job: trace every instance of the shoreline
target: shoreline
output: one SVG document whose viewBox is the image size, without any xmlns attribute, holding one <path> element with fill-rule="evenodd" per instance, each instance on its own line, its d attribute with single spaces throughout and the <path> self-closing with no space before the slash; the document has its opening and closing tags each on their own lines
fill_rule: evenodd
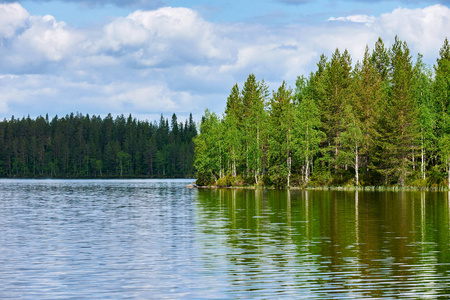
<svg viewBox="0 0 450 300">
<path fill-rule="evenodd" d="M 450 191 L 447 187 L 434 188 L 424 187 L 404 187 L 394 186 L 390 187 L 380 186 L 352 187 L 329 186 L 319 187 L 300 187 L 278 188 L 262 186 L 232 186 L 228 187 L 216 186 L 200 186 L 193 184 L 186 187 L 201 189 L 231 189 L 254 190 L 300 190 L 305 191 L 309 190 L 328 191 L 415 191 L 438 192 L 445 192 Z"/>
</svg>

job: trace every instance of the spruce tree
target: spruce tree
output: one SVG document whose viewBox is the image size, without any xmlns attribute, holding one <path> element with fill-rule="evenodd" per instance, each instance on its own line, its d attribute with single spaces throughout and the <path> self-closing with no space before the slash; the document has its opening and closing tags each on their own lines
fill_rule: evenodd
<svg viewBox="0 0 450 300">
<path fill-rule="evenodd" d="M 385 177 L 385 183 L 389 183 L 392 180 L 396 180 L 400 186 L 404 186 L 406 181 L 412 170 L 412 158 L 418 136 L 418 112 L 413 95 L 413 72 L 410 52 L 406 42 L 401 42 L 397 36 L 390 52 L 391 64 L 391 81 L 390 96 L 384 109 L 383 114 L 384 117 L 382 131 L 382 144 L 384 167 L 382 171 Z"/>
</svg>

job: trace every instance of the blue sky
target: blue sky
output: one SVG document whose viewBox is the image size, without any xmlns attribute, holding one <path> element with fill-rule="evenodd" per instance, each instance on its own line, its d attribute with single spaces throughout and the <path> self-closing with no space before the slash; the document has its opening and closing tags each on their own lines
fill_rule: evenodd
<svg viewBox="0 0 450 300">
<path fill-rule="evenodd" d="M 38 15 L 52 14 L 56 18 L 74 26 L 81 26 L 103 21 L 107 21 L 114 17 L 125 16 L 138 9 L 153 9 L 165 6 L 190 8 L 196 10 L 207 20 L 211 22 L 264 22 L 274 24 L 292 24 L 318 22 L 325 20 L 331 17 L 359 14 L 372 15 L 379 15 L 399 7 L 410 8 L 423 8 L 431 4 L 440 2 L 422 1 L 338 1 L 325 0 L 321 1 L 295 0 L 251 0 L 237 1 L 217 0 L 213 1 L 207 0 L 188 0 L 182 1 L 172 0 L 150 1 L 141 0 L 131 1 L 47 1 L 24 1 L 20 2 L 31 14 Z"/>
<path fill-rule="evenodd" d="M 42 0 L 13 2 L 0 0 L 0 118 L 46 115 L 61 117 L 74 111 L 104 116 L 108 113 L 133 115 L 140 119 L 157 120 L 161 113 L 169 117 L 174 111 L 182 121 L 191 111 L 199 119 L 206 107 L 221 114 L 233 83 L 242 85 L 249 73 L 255 73 L 258 79 L 264 79 L 274 91 L 284 80 L 293 87 L 297 76 L 306 75 L 313 70 L 322 52 L 329 57 L 336 47 L 342 50 L 347 49 L 355 62 L 362 57 L 366 44 L 371 48 L 380 36 L 388 47 L 397 35 L 408 44 L 415 58 L 419 51 L 430 66 L 435 62 L 445 37 L 449 35 L 450 21 L 449 1 L 420 1 L 258 0 L 237 1 L 175 0 L 116 0 L 52 1 Z"/>
</svg>

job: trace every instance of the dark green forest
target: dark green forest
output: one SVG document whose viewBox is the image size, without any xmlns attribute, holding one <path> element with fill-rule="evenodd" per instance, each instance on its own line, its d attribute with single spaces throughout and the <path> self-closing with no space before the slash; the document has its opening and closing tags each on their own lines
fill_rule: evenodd
<svg viewBox="0 0 450 300">
<path fill-rule="evenodd" d="M 354 64 L 347 50 L 342 52 L 338 49 L 328 58 L 323 54 L 317 64 L 317 69 L 307 77 L 299 75 L 294 91 L 284 83 L 271 94 L 264 80 L 258 81 L 253 73 L 249 76 L 241 88 L 236 84 L 231 90 L 222 118 L 207 109 L 202 119 L 199 135 L 195 138 L 196 148 L 195 164 L 197 171 L 199 185 L 217 185 L 221 186 L 258 185 L 279 187 L 294 186 L 407 186 L 439 188 L 450 185 L 450 47 L 446 38 L 435 64 L 431 68 L 424 63 L 419 53 L 414 61 L 407 44 L 396 37 L 394 42 L 388 49 L 380 37 L 371 51 L 367 46 L 362 60 Z"/>
<path fill-rule="evenodd" d="M 127 118 L 122 115 L 114 118 L 109 114 L 103 119 L 99 116 L 92 115 L 72 114 L 60 118 L 56 116 L 52 119 L 40 116 L 35 119 L 28 118 L 4 120 L 0 123 L 0 177 L 35 178 L 165 178 L 194 177 L 195 171 L 193 166 L 194 148 L 193 138 L 197 135 L 197 130 L 191 114 L 189 120 L 179 123 L 174 113 L 170 121 L 161 115 L 159 122 L 139 121 L 131 116 Z"/>
</svg>

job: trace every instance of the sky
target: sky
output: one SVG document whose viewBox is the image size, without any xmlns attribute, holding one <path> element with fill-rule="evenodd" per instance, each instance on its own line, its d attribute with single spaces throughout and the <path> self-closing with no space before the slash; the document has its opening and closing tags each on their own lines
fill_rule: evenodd
<svg viewBox="0 0 450 300">
<path fill-rule="evenodd" d="M 63 116 L 72 113 L 106 116 L 109 112 L 114 116 L 131 114 L 139 120 L 159 120 L 161 114 L 169 118 L 176 112 L 179 121 L 183 121 L 192 113 L 195 120 L 199 121 L 206 108 L 221 115 L 232 87 L 236 82 L 241 88 L 249 74 L 254 73 L 259 81 L 264 79 L 272 91 L 276 90 L 284 80 L 294 89 L 296 77 L 314 72 L 321 53 L 330 58 L 336 48 L 348 50 L 354 63 L 362 59 L 366 45 L 371 49 L 380 36 L 388 47 L 392 44 L 396 35 L 408 44 L 415 62 L 418 53 L 422 54 L 425 62 L 432 67 L 450 30 L 450 0 L 434 1 L 404 0 L 400 1 L 334 0 L 214 0 L 62 0 L 0 1 L 0 118 L 50 116 Z"/>
</svg>

